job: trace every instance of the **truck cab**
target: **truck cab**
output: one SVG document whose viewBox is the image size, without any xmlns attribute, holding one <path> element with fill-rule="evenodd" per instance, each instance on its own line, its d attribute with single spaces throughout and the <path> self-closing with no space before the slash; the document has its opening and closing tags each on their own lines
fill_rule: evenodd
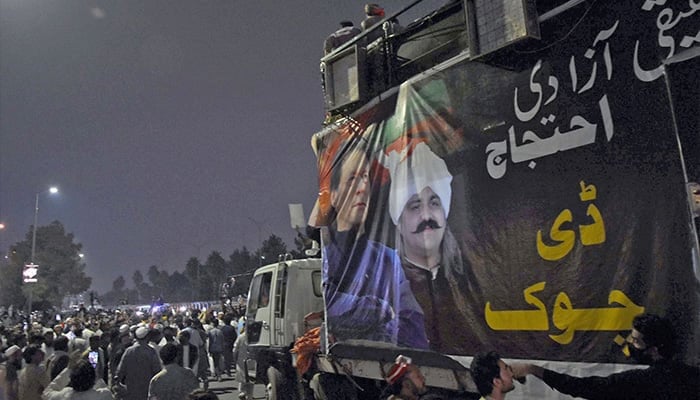
<svg viewBox="0 0 700 400">
<path fill-rule="evenodd" d="M 250 286 L 246 316 L 246 328 L 248 340 L 249 376 L 254 382 L 266 384 L 291 368 L 291 358 L 289 350 L 296 339 L 304 334 L 307 328 L 303 318 L 306 314 L 323 310 L 323 301 L 321 283 L 321 258 L 312 258 L 293 260 L 285 256 L 276 263 L 260 267 L 255 272 Z"/>
</svg>

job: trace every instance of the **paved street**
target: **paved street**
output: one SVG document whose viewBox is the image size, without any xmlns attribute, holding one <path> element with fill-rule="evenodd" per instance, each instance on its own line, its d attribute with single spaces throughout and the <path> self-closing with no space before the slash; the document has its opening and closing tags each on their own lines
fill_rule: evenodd
<svg viewBox="0 0 700 400">
<path fill-rule="evenodd" d="M 235 379 L 224 376 L 221 382 L 216 381 L 215 379 L 209 382 L 209 389 L 213 391 L 221 400 L 238 400 L 238 389 L 237 391 L 238 384 Z"/>
<path fill-rule="evenodd" d="M 238 400 L 238 389 L 237 391 L 238 384 L 235 379 L 224 375 L 221 382 L 216 381 L 215 379 L 209 382 L 209 389 L 215 393 L 219 398 L 221 400 Z M 265 394 L 264 387 L 261 385 L 256 385 L 254 395 L 256 399 L 265 399 Z"/>
</svg>

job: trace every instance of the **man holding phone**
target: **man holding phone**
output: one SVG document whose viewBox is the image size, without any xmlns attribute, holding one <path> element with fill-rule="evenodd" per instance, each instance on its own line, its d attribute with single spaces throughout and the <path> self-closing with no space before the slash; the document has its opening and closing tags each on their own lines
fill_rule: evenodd
<svg viewBox="0 0 700 400">
<path fill-rule="evenodd" d="M 92 366 L 95 370 L 96 374 L 96 379 L 100 379 L 104 380 L 105 358 L 104 350 L 100 346 L 100 341 L 101 337 L 98 335 L 92 335 L 89 339 L 89 347 L 83 353 L 83 358 L 87 359 Z"/>
</svg>

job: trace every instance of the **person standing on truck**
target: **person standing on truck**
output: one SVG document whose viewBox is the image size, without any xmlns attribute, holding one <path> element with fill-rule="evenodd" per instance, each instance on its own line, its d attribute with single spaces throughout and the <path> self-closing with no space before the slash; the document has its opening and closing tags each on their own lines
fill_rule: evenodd
<svg viewBox="0 0 700 400">
<path fill-rule="evenodd" d="M 345 20 L 340 22 L 340 28 L 330 35 L 324 42 L 324 55 L 327 55 L 337 48 L 341 46 L 349 41 L 355 36 L 361 33 L 360 29 L 354 26 L 353 22 Z"/>
<path fill-rule="evenodd" d="M 379 5 L 375 3 L 367 3 L 364 7 L 364 11 L 366 16 L 364 20 L 362 21 L 361 26 L 364 31 L 376 24 L 384 18 L 385 14 L 385 10 Z"/>
<path fill-rule="evenodd" d="M 365 18 L 361 23 L 362 31 L 366 31 L 383 20 L 385 17 L 385 9 L 376 3 L 369 3 L 364 6 Z M 383 27 L 381 28 L 377 28 L 367 35 L 366 39 L 366 43 L 371 43 L 384 35 Z M 392 18 L 389 22 L 389 34 L 402 31 L 403 29 L 399 24 L 397 18 Z"/>
<path fill-rule="evenodd" d="M 674 360 L 675 342 L 675 335 L 669 320 L 653 314 L 645 313 L 634 317 L 632 332 L 627 339 L 629 352 L 639 363 L 651 365 L 645 369 L 635 369 L 613 374 L 606 377 L 595 376 L 587 377 L 576 377 L 556 372 L 531 364 L 513 364 L 513 371 L 516 377 L 523 377 L 527 375 L 534 375 L 555 390 L 572 396 L 590 399 L 700 399 L 700 369 Z"/>
<path fill-rule="evenodd" d="M 389 200 L 390 215 L 396 227 L 396 245 L 406 277 L 410 282 L 411 289 L 425 315 L 425 328 L 431 349 L 439 352 L 465 354 L 476 347 L 479 342 L 468 329 L 470 325 L 466 309 L 468 292 L 466 275 L 468 271 L 457 242 L 447 223 L 450 209 L 452 176 L 443 160 L 433 153 L 426 143 L 418 143 L 410 155 L 393 152 L 389 154 L 387 162 L 391 177 Z"/>
<path fill-rule="evenodd" d="M 398 345 L 419 348 L 428 348 L 424 327 L 423 314 L 410 289 L 410 285 L 405 277 L 396 252 L 383 244 L 368 239 L 364 226 L 370 199 L 369 155 L 363 141 L 353 143 L 348 141 L 340 149 L 332 172 L 330 184 L 330 199 L 335 215 L 335 230 L 329 229 L 331 237 L 324 250 L 323 267 L 326 308 L 326 316 L 330 332 L 337 340 L 361 339 L 393 343 Z M 345 148 L 360 143 L 352 148 Z"/>
</svg>

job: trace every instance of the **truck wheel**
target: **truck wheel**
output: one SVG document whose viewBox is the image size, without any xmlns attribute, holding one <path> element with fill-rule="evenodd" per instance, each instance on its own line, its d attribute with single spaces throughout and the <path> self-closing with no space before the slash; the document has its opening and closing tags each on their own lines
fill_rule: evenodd
<svg viewBox="0 0 700 400">
<path fill-rule="evenodd" d="M 267 400 L 297 400 L 296 391 L 296 387 L 290 383 L 295 382 L 283 375 L 277 368 L 269 367 L 267 370 L 268 383 L 266 392 L 267 392 Z"/>
</svg>

